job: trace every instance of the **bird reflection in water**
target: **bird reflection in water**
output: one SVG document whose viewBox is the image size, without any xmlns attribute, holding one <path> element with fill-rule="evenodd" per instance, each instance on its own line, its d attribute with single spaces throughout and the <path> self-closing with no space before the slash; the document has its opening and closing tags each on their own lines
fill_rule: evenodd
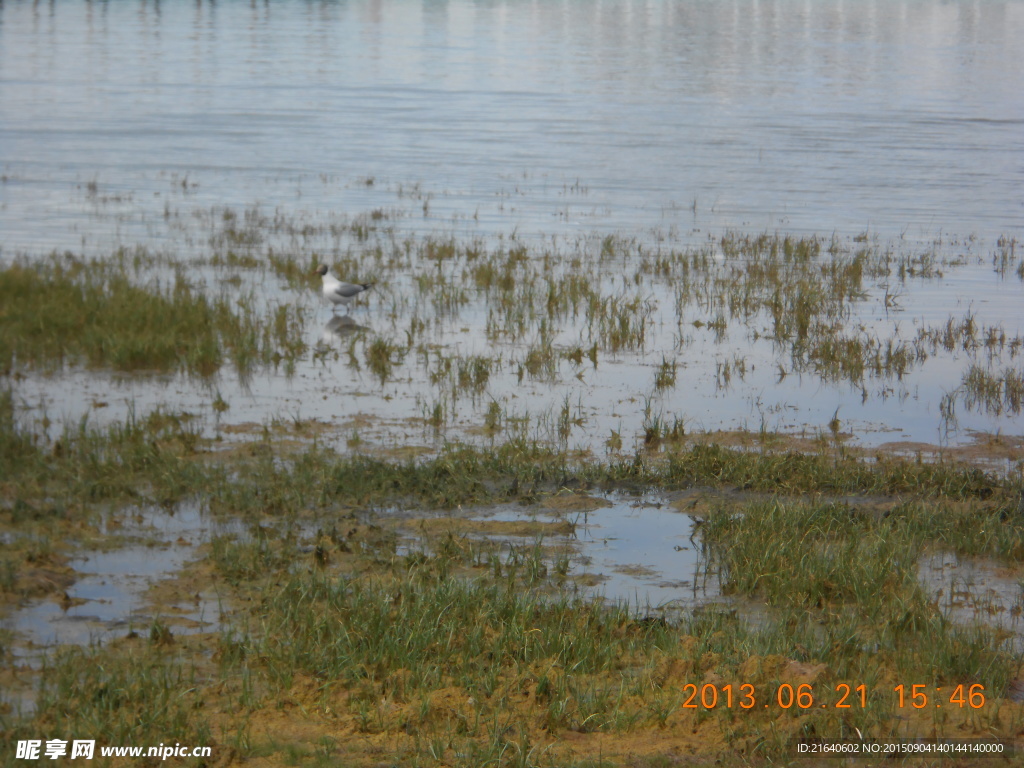
<svg viewBox="0 0 1024 768">
<path fill-rule="evenodd" d="M 349 315 L 333 315 L 325 325 L 320 340 L 320 344 L 331 346 L 344 342 L 353 334 L 362 331 L 369 330 L 369 327 L 358 323 Z"/>
</svg>

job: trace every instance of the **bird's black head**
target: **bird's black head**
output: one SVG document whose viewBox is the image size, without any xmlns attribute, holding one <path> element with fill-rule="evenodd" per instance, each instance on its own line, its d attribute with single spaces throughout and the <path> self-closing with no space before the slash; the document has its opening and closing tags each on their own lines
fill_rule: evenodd
<svg viewBox="0 0 1024 768">
<path fill-rule="evenodd" d="M 321 264 L 313 273 L 323 276 L 327 274 L 328 268 L 325 264 Z"/>
</svg>

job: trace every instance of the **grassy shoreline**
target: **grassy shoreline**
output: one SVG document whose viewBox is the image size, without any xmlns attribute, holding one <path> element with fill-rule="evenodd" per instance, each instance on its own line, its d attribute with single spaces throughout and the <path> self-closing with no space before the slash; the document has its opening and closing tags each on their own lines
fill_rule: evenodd
<svg viewBox="0 0 1024 768">
<path fill-rule="evenodd" d="M 600 461 L 531 444 L 509 443 L 489 450 L 457 445 L 412 462 L 336 453 L 314 441 L 301 448 L 266 436 L 232 452 L 211 451 L 189 420 L 161 412 L 104 429 L 82 426 L 47 444 L 18 422 L 9 394 L 0 403 L 4 584 L 10 607 L 29 596 L 27 570 L 68 555 L 87 528 L 126 505 L 202 500 L 205 515 L 242 522 L 249 532 L 213 539 L 193 569 L 233 606 L 219 631 L 178 637 L 159 623 L 96 648 L 56 650 L 35 680 L 37 709 L 28 717 L 1 713 L 6 746 L 35 734 L 94 734 L 106 743 L 182 742 L 215 745 L 216 763 L 377 765 L 382 759 L 405 765 L 699 765 L 722 759 L 764 764 L 789 761 L 799 738 L 928 736 L 1018 738 L 1024 710 L 1009 694 L 1022 669 L 1012 634 L 992 625 L 953 623 L 922 589 L 915 572 L 921 552 L 931 550 L 994 558 L 1014 568 L 1024 552 L 1019 479 L 992 475 L 969 466 L 827 452 L 809 454 L 697 444 L 621 461 Z M 484 556 L 456 540 L 402 553 L 387 536 L 371 534 L 387 509 L 459 510 L 503 501 L 531 506 L 566 493 L 584 497 L 603 488 L 672 492 L 698 486 L 737 492 L 702 510 L 700 538 L 728 590 L 766 604 L 769 618 L 756 624 L 725 611 L 694 612 L 674 622 L 595 604 L 560 591 L 545 549 Z M 931 697 L 984 685 L 985 704 L 922 712 L 897 704 L 894 688 L 902 683 L 926 685 Z M 865 707 L 835 708 L 844 687 L 865 686 Z M 810 692 L 827 707 L 783 707 L 789 690 Z M 734 697 L 732 705 L 699 706 L 699 694 Z M 752 686 L 758 703 L 752 710 L 740 707 L 742 685 Z M 320 527 L 311 553 L 300 531 Z"/>
</svg>

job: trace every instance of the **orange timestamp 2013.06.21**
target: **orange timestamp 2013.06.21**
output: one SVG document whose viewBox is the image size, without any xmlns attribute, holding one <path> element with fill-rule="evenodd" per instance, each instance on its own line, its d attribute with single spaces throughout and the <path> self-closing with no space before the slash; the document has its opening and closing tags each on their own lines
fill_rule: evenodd
<svg viewBox="0 0 1024 768">
<path fill-rule="evenodd" d="M 867 708 L 869 699 L 869 687 L 864 684 L 839 683 L 830 687 L 805 683 L 797 684 L 785 683 L 759 687 L 749 683 L 738 684 L 688 683 L 682 689 L 684 699 L 680 706 L 684 709 L 714 709 L 719 707 L 745 709 L 777 707 L 784 709 L 832 708 L 836 709 Z M 957 684 L 946 688 L 921 684 L 899 685 L 892 688 L 876 689 L 894 695 L 897 708 L 961 708 L 980 709 L 986 702 L 983 684 Z"/>
</svg>

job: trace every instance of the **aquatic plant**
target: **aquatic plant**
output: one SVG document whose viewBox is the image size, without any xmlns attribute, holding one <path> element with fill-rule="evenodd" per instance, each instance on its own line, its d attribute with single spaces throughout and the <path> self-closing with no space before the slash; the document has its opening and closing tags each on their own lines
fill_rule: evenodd
<svg viewBox="0 0 1024 768">
<path fill-rule="evenodd" d="M 279 304 L 267 320 L 252 295 L 233 300 L 224 293 L 211 298 L 191 283 L 180 269 L 174 272 L 168 282 L 135 283 L 125 274 L 118 261 L 86 261 L 69 253 L 33 263 L 18 261 L 0 271 L 0 293 L 5 321 L 0 328 L 0 359 L 9 370 L 13 365 L 48 367 L 82 363 L 92 367 L 135 373 L 184 370 L 203 379 L 214 376 L 228 357 L 242 376 L 248 375 L 255 365 L 296 359 L 306 351 L 302 337 L 304 317 L 300 309 Z"/>
</svg>

